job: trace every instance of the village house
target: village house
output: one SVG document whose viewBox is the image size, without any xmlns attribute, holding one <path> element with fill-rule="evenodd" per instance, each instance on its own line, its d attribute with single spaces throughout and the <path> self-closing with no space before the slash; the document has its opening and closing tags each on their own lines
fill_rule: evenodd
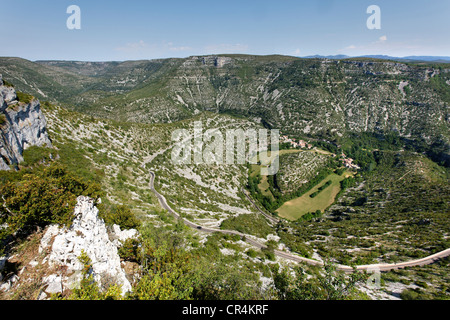
<svg viewBox="0 0 450 320">
<path fill-rule="evenodd" d="M 303 140 L 299 140 L 298 142 L 293 138 L 289 138 L 288 136 L 284 135 L 283 134 L 280 138 L 280 142 L 285 143 L 290 143 L 291 147 L 294 148 L 306 148 L 311 149 L 312 147 L 312 145 L 307 143 Z"/>
<path fill-rule="evenodd" d="M 351 158 L 347 158 L 345 154 L 343 152 L 341 155 L 342 159 L 341 159 L 345 167 L 352 169 L 356 169 L 356 170 L 360 169 L 360 167 L 352 162 L 355 161 Z"/>
</svg>

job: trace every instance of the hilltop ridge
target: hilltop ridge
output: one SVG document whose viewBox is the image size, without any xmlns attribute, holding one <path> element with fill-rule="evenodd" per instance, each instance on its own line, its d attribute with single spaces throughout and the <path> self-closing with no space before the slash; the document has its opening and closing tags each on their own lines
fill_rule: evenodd
<svg viewBox="0 0 450 320">
<path fill-rule="evenodd" d="M 450 165 L 450 135 L 448 130 L 450 121 L 450 67 L 446 64 L 414 64 L 370 58 L 349 58 L 342 60 L 318 59 L 304 59 L 280 55 L 260 56 L 234 54 L 226 55 L 194 56 L 183 58 L 112 62 L 45 61 L 33 62 L 17 58 L 0 58 L 0 71 L 14 83 L 18 89 L 41 98 L 64 104 L 70 109 L 99 117 L 129 122 L 146 123 L 169 123 L 190 118 L 201 112 L 225 113 L 248 118 L 270 128 L 280 128 L 283 133 L 301 138 L 321 139 L 340 144 L 340 139 L 354 132 L 376 133 L 382 136 L 393 133 L 417 145 L 434 145 L 439 152 L 432 156 L 437 160 Z"/>
</svg>

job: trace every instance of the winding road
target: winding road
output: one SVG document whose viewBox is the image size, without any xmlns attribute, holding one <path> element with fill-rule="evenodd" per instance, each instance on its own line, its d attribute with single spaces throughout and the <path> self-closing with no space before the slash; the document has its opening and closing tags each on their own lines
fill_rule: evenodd
<svg viewBox="0 0 450 320">
<path fill-rule="evenodd" d="M 194 223 L 182 217 L 168 205 L 165 197 L 158 192 L 154 187 L 155 172 L 150 171 L 151 178 L 150 181 L 150 188 L 157 198 L 162 208 L 166 210 L 177 218 L 182 220 L 184 224 L 196 230 L 208 233 L 220 232 L 220 233 L 239 236 L 248 243 L 255 247 L 260 249 L 267 248 L 267 246 L 252 238 L 253 236 L 236 231 L 230 230 L 225 230 L 207 227 Z M 382 264 L 360 265 L 354 268 L 349 266 L 342 265 L 338 265 L 336 269 L 349 273 L 362 270 L 371 271 L 371 270 L 386 271 L 408 267 L 421 266 L 433 263 L 444 257 L 450 256 L 450 248 L 435 254 L 419 259 L 393 264 Z M 278 250 L 274 250 L 274 254 L 279 257 L 296 262 L 301 262 L 313 265 L 323 266 L 323 262 L 303 257 L 290 253 Z M 267 214 L 260 209 L 243 189 L 244 193 L 257 210 L 273 223 L 277 223 L 279 220 Z"/>
<path fill-rule="evenodd" d="M 241 190 L 242 192 L 253 205 L 261 214 L 273 224 L 277 224 L 280 220 L 280 219 L 274 217 L 268 214 L 261 209 L 260 208 L 249 195 L 247 191 L 243 188 L 241 188 Z"/>
</svg>

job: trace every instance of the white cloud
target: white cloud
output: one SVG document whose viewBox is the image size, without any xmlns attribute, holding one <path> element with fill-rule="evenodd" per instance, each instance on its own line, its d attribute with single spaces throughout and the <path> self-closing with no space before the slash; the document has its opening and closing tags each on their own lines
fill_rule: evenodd
<svg viewBox="0 0 450 320">
<path fill-rule="evenodd" d="M 387 36 L 383 35 L 376 40 L 366 44 L 360 45 L 353 45 L 353 44 L 337 51 L 340 53 L 348 53 L 348 51 L 352 51 L 352 54 L 386 54 L 394 48 L 396 48 L 401 44 L 396 44 L 388 42 Z"/>
</svg>

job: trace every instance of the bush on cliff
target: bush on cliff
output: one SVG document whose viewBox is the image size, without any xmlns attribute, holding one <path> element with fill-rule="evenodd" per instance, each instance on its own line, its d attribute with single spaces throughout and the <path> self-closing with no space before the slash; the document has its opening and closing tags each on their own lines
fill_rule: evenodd
<svg viewBox="0 0 450 320">
<path fill-rule="evenodd" d="M 0 241 L 12 235 L 19 238 L 25 236 L 39 228 L 44 228 L 46 225 L 54 223 L 66 225 L 70 225 L 73 218 L 73 212 L 77 196 L 84 195 L 96 199 L 100 196 L 101 192 L 99 184 L 87 182 L 69 173 L 64 167 L 56 163 L 52 163 L 49 167 L 32 170 L 26 170 L 19 172 L 4 173 L 0 178 L 2 183 L 0 186 L 0 223 L 3 227 L 0 231 Z"/>
</svg>

